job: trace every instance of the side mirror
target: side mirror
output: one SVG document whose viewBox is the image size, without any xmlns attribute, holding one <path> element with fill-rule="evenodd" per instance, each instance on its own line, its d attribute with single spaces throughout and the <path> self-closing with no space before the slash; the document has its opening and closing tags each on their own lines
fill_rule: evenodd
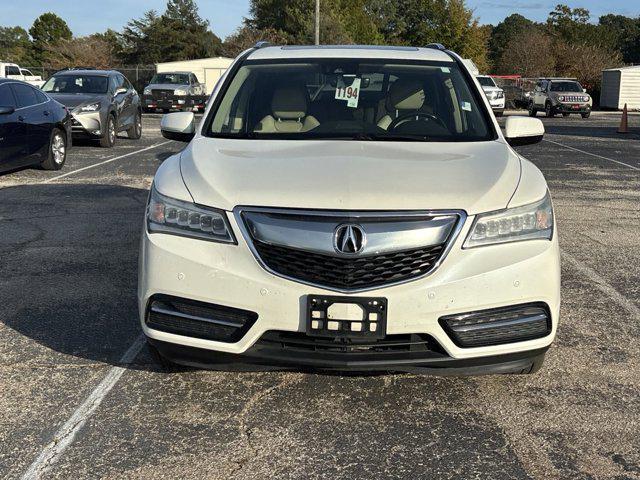
<svg viewBox="0 0 640 480">
<path fill-rule="evenodd" d="M 185 142 L 190 142 L 195 135 L 195 117 L 193 112 L 177 112 L 163 115 L 161 122 L 161 134 L 167 139 Z"/>
<path fill-rule="evenodd" d="M 117 96 L 121 94 L 129 92 L 128 91 L 128 89 L 124 87 L 120 87 L 116 89 L 114 93 L 114 96 Z"/>
<path fill-rule="evenodd" d="M 11 114 L 15 112 L 15 108 L 11 106 L 0 106 L 0 115 L 7 115 Z"/>
<path fill-rule="evenodd" d="M 519 146 L 533 144 L 540 142 L 543 137 L 545 132 L 543 123 L 539 119 L 519 116 L 512 116 L 507 118 L 505 125 L 505 137 L 508 143 L 512 146 Z"/>
</svg>

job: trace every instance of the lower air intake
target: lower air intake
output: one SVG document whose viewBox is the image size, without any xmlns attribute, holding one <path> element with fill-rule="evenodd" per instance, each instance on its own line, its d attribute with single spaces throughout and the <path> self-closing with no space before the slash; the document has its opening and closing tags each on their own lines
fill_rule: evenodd
<svg viewBox="0 0 640 480">
<path fill-rule="evenodd" d="M 441 317 L 438 321 L 454 343 L 460 347 L 479 347 L 511 343 L 546 337 L 551 331 L 551 317 L 547 305 L 543 303 L 532 303 L 514 306 L 504 307 Z"/>
<path fill-rule="evenodd" d="M 145 323 L 149 328 L 169 333 L 197 338 L 231 343 L 239 341 L 253 325 L 258 317 L 258 313 L 224 306 L 164 295 L 154 295 L 149 302 L 146 314 Z"/>
</svg>

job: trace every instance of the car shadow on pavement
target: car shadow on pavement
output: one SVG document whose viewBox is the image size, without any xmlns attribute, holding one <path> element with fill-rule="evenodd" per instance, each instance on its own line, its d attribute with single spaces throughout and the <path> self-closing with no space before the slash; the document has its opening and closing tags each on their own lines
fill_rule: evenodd
<svg viewBox="0 0 640 480">
<path fill-rule="evenodd" d="M 569 136 L 591 138 L 605 138 L 609 139 L 614 138 L 632 140 L 640 140 L 640 129 L 630 128 L 628 134 L 623 134 L 617 133 L 618 127 L 614 126 L 590 125 L 586 124 L 570 125 L 554 125 L 546 122 L 545 127 L 545 133 L 562 136 Z"/>
<path fill-rule="evenodd" d="M 11 355 L 18 355 L 16 362 L 60 363 L 79 362 L 86 360 L 118 364 L 123 354 L 140 334 L 136 297 L 138 252 L 147 195 L 146 190 L 113 185 L 65 184 L 44 185 L 40 184 L 0 188 L 0 319 L 12 331 L 0 331 L 5 343 L 16 343 Z M 151 364 L 136 361 L 132 368 L 147 368 Z M 50 350 L 64 354 L 55 356 Z"/>
</svg>

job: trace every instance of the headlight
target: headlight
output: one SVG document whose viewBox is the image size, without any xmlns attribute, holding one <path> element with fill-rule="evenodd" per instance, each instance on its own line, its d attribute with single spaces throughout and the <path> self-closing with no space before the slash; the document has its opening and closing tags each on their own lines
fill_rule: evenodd
<svg viewBox="0 0 640 480">
<path fill-rule="evenodd" d="M 563 102 L 565 101 L 565 96 L 558 96 L 558 101 Z"/>
<path fill-rule="evenodd" d="M 477 216 L 464 244 L 463 248 L 470 248 L 485 245 L 511 242 L 534 239 L 542 239 L 551 240 L 553 233 L 553 211 L 550 197 L 548 191 L 543 199 L 532 204 L 519 207 L 481 214 Z"/>
<path fill-rule="evenodd" d="M 184 89 L 178 89 L 174 90 L 174 95 L 179 96 L 184 96 L 188 94 L 188 91 Z"/>
<path fill-rule="evenodd" d="M 146 214 L 147 228 L 150 233 L 164 233 L 224 243 L 235 243 L 235 239 L 227 220 L 226 213 L 220 210 L 200 206 L 161 195 L 152 187 Z"/>
<path fill-rule="evenodd" d="M 583 99 L 584 102 L 588 102 L 590 99 L 590 97 L 588 96 L 584 96 Z"/>
<path fill-rule="evenodd" d="M 94 112 L 100 110 L 101 104 L 98 102 L 91 104 L 80 107 L 79 111 L 82 112 Z"/>
<path fill-rule="evenodd" d="M 145 95 L 148 95 L 152 94 L 151 88 L 147 87 L 145 87 L 143 91 L 144 96 Z"/>
<path fill-rule="evenodd" d="M 497 91 L 496 94 L 496 98 L 499 99 L 504 97 L 504 92 L 502 91 Z"/>
</svg>

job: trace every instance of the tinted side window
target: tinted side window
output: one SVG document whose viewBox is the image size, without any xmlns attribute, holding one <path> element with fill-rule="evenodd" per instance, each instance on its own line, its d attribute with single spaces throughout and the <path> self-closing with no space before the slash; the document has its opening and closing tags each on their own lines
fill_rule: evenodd
<svg viewBox="0 0 640 480">
<path fill-rule="evenodd" d="M 43 103 L 48 101 L 49 99 L 42 91 L 38 89 L 34 89 L 34 91 L 38 100 L 38 103 Z"/>
<path fill-rule="evenodd" d="M 125 89 L 126 87 L 126 80 L 124 76 L 120 74 L 117 74 L 116 77 L 116 81 L 118 88 L 124 87 Z"/>
<path fill-rule="evenodd" d="M 5 71 L 7 76 L 8 75 L 21 75 L 19 68 L 14 66 L 6 66 Z"/>
<path fill-rule="evenodd" d="M 19 108 L 31 106 L 40 103 L 36 95 L 36 91 L 31 86 L 16 83 L 11 85 L 17 100 L 17 103 Z"/>
<path fill-rule="evenodd" d="M 116 76 L 112 76 L 110 77 L 109 78 L 109 89 L 112 93 L 115 92 L 116 89 L 118 85 L 118 82 Z"/>
<path fill-rule="evenodd" d="M 7 107 L 16 107 L 16 104 L 14 96 L 9 86 L 10 85 L 0 85 L 0 106 Z"/>
</svg>

